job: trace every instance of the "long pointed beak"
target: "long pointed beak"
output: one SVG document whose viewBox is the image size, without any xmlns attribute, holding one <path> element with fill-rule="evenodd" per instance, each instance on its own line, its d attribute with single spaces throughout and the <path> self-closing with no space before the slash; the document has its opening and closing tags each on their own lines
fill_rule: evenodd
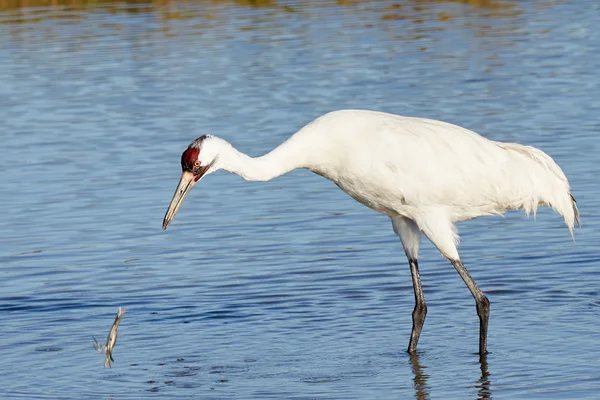
<svg viewBox="0 0 600 400">
<path fill-rule="evenodd" d="M 181 205 L 185 197 L 195 184 L 196 184 L 197 180 L 192 172 L 184 171 L 181 176 L 179 183 L 164 218 L 162 226 L 163 229 L 166 229 L 171 222 L 175 216 Z"/>
</svg>

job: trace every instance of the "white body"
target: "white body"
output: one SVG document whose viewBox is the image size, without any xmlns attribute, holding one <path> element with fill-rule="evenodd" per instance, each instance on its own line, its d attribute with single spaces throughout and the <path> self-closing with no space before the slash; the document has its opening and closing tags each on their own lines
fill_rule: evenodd
<svg viewBox="0 0 600 400">
<path fill-rule="evenodd" d="M 250 180 L 268 180 L 296 168 L 306 168 L 331 180 L 357 201 L 392 218 L 394 229 L 402 241 L 408 257 L 416 259 L 421 231 L 438 247 L 444 256 L 452 260 L 459 260 L 456 246 L 458 239 L 454 223 L 483 215 L 499 214 L 511 209 L 521 209 L 535 213 L 539 205 L 549 206 L 563 216 L 571 234 L 578 215 L 567 179 L 561 169 L 547 154 L 533 147 L 492 141 L 464 128 L 440 121 L 361 110 L 342 110 L 329 113 L 311 122 L 266 156 L 251 158 L 237 151 L 229 143 L 212 136 L 202 146 L 199 157 L 202 164 L 214 163 L 209 172 L 222 168 Z"/>
</svg>

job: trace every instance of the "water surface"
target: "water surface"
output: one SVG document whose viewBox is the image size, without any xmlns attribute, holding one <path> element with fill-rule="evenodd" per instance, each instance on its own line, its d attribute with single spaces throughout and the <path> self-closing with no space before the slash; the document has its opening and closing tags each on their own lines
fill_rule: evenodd
<svg viewBox="0 0 600 400">
<path fill-rule="evenodd" d="M 0 376 L 0 391 L 4 398 L 242 398 L 317 399 L 419 398 L 596 399 L 600 390 L 599 277 L 599 154 L 600 10 L 595 2 L 489 1 L 258 2 L 206 1 L 64 3 L 0 1 L 0 171 L 0 347 L 5 371 Z M 420 265 L 429 312 L 416 357 L 406 355 L 414 297 L 407 262 L 387 218 L 356 203 L 333 184 L 306 171 L 296 171 L 270 182 L 248 182 L 223 172 L 211 175 L 193 190 L 167 232 L 159 228 L 180 174 L 179 156 L 191 140 L 204 133 L 215 133 L 254 157 L 268 151 L 313 118 L 339 108 L 365 108 L 445 120 L 473 129 L 494 140 L 517 141 L 541 148 L 555 158 L 570 179 L 584 222 L 573 243 L 560 217 L 545 209 L 529 220 L 520 212 L 460 224 L 462 260 L 492 302 L 487 362 L 476 357 L 478 321 L 471 296 L 451 265 L 426 241 L 421 248 Z M 103 358 L 92 350 L 92 335 L 104 339 L 119 305 L 129 309 L 120 326 L 113 369 L 102 369 Z"/>
</svg>

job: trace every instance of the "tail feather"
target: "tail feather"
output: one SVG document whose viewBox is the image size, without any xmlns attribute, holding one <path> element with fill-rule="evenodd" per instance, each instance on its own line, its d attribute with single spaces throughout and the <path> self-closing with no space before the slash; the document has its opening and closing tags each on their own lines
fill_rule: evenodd
<svg viewBox="0 0 600 400">
<path fill-rule="evenodd" d="M 551 157 L 542 151 L 534 147 L 521 145 L 514 143 L 500 143 L 499 145 L 510 153 L 514 154 L 520 161 L 528 160 L 530 168 L 522 168 L 522 163 L 516 163 L 518 175 L 528 174 L 530 178 L 524 181 L 530 186 L 524 190 L 529 193 L 531 200 L 529 203 L 523 202 L 521 206 L 528 214 L 532 211 L 535 214 L 538 205 L 546 205 L 552 208 L 563 217 L 572 237 L 574 238 L 574 228 L 575 222 L 581 227 L 579 212 L 576 203 L 575 198 L 571 195 L 569 183 L 563 171 Z"/>
<path fill-rule="evenodd" d="M 569 195 L 572 201 L 572 205 L 575 219 L 578 225 L 578 227 L 581 227 L 582 225 L 580 218 L 579 212 L 578 208 L 576 204 L 577 203 L 575 198 L 574 198 L 572 194 L 569 193 Z"/>
</svg>

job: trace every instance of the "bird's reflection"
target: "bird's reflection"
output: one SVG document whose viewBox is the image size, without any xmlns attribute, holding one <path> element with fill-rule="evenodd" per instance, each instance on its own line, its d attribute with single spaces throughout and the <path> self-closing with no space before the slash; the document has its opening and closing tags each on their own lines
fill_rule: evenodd
<svg viewBox="0 0 600 400">
<path fill-rule="evenodd" d="M 412 371 L 414 376 L 413 380 L 413 384 L 415 391 L 415 399 L 420 400 L 428 400 L 430 397 L 430 389 L 428 382 L 430 376 L 425 372 L 427 367 L 420 362 L 419 353 L 414 353 L 409 355 L 410 362 L 412 366 Z M 490 374 L 488 368 L 487 356 L 483 356 L 479 359 L 481 375 L 475 382 L 475 387 L 477 390 L 477 400 L 487 400 L 492 399 L 491 389 L 490 388 L 491 384 L 489 378 Z"/>
<path fill-rule="evenodd" d="M 476 384 L 476 388 L 478 389 L 478 400 L 484 400 L 492 398 L 490 387 L 490 380 L 489 378 L 490 374 L 488 370 L 488 365 L 487 358 L 485 355 L 480 357 L 480 363 L 481 375 L 479 379 Z"/>
<path fill-rule="evenodd" d="M 421 364 L 418 353 L 411 353 L 410 356 L 410 362 L 412 366 L 412 370 L 414 375 L 413 381 L 413 385 L 415 390 L 415 399 L 420 400 L 425 400 L 429 399 L 429 387 L 427 382 L 429 377 L 430 376 L 423 371 L 427 368 Z"/>
</svg>

